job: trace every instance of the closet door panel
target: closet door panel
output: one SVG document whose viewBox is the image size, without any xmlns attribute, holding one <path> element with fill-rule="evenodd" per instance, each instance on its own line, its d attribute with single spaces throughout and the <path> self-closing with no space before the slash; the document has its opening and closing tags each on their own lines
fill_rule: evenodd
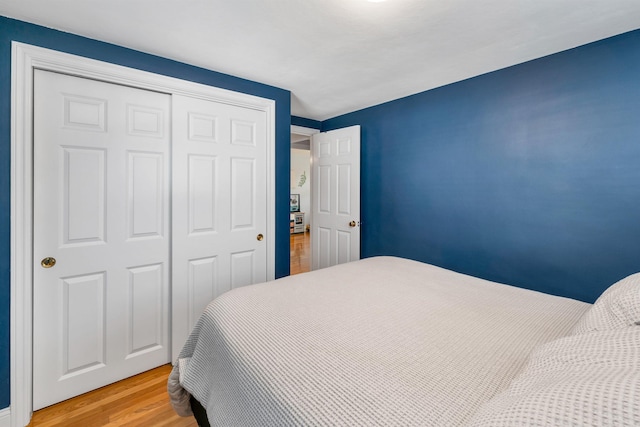
<svg viewBox="0 0 640 427">
<path fill-rule="evenodd" d="M 34 73 L 34 147 L 33 334 L 33 387 L 34 409 L 38 409 L 158 366 L 170 361 L 169 330 L 169 217 L 170 95 L 41 70 Z"/>
<path fill-rule="evenodd" d="M 266 112 L 200 99 L 175 95 L 173 99 L 173 209 L 173 252 L 172 256 L 173 278 L 173 354 L 177 355 L 198 318 L 209 302 L 222 293 L 236 287 L 265 281 L 267 277 L 267 241 L 273 237 L 266 235 L 267 207 L 267 163 Z"/>
</svg>

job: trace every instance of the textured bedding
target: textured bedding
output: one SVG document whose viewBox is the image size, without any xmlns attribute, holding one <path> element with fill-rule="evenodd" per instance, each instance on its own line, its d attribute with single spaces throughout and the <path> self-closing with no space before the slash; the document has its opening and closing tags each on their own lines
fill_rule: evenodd
<svg viewBox="0 0 640 427">
<path fill-rule="evenodd" d="M 169 380 L 169 393 L 175 410 L 182 415 L 190 415 L 189 394 L 205 406 L 211 426 L 283 426 L 287 425 L 332 426 L 453 426 L 466 424 L 483 404 L 505 389 L 523 368 L 534 347 L 567 335 L 590 305 L 585 303 L 482 280 L 418 262 L 392 257 L 375 257 L 230 291 L 215 299 L 203 313 L 177 360 Z"/>
<path fill-rule="evenodd" d="M 640 327 L 624 327 L 609 331 L 595 331 L 564 337 L 538 347 L 532 354 L 526 366 L 507 389 L 481 407 L 468 427 L 554 426 L 573 426 L 577 427 L 592 426 L 640 426 Z"/>
</svg>

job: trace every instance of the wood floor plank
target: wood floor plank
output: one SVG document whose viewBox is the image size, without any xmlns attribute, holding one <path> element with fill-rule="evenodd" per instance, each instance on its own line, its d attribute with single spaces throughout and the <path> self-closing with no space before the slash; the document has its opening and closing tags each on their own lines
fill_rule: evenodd
<svg viewBox="0 0 640 427">
<path fill-rule="evenodd" d="M 303 232 L 305 233 L 291 234 L 290 237 L 290 274 L 292 275 L 310 271 L 311 264 L 310 241 L 310 232 Z"/>
<path fill-rule="evenodd" d="M 35 412 L 28 427 L 100 427 L 104 426 L 113 427 L 119 426 L 136 427 L 163 425 L 181 427 L 197 427 L 197 423 L 193 417 L 184 418 L 177 415 L 171 407 L 166 389 L 167 380 L 171 369 L 171 365 L 165 365 L 155 369 L 99 389 Z"/>
<path fill-rule="evenodd" d="M 128 399 L 132 396 L 150 386 L 166 385 L 166 377 L 147 377 L 145 381 L 141 382 L 133 377 L 134 379 L 125 380 L 103 388 L 96 390 L 61 403 L 48 408 L 44 409 L 48 421 L 52 422 L 67 421 L 73 417 L 79 417 L 84 414 L 89 413 L 97 413 L 102 411 L 106 408 L 113 408 L 114 403 L 122 399 Z M 132 386 L 127 386 L 128 380 L 131 380 Z M 42 427 L 49 427 L 46 423 Z M 34 414 L 35 418 L 39 411 Z"/>
<path fill-rule="evenodd" d="M 116 405 L 112 405 L 109 409 L 109 421 L 111 422 L 128 424 L 135 420 L 146 417 L 158 408 L 162 409 L 165 404 L 169 403 L 165 396 L 158 393 L 156 389 L 151 389 L 133 396 L 128 396 L 126 400 L 123 400 Z"/>
</svg>

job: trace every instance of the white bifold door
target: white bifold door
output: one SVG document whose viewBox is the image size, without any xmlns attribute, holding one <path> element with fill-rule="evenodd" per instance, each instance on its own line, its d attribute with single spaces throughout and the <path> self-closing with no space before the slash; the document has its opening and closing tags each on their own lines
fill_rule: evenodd
<svg viewBox="0 0 640 427">
<path fill-rule="evenodd" d="M 311 141 L 312 161 L 312 220 L 311 243 L 312 269 L 314 270 L 360 259 L 360 125 L 314 134 Z"/>
<path fill-rule="evenodd" d="M 33 299 L 33 401 L 35 410 L 166 363 L 176 356 L 207 302 L 230 288 L 266 280 L 266 182 L 265 112 L 182 96 L 172 95 L 39 70 L 34 75 L 34 162 Z"/>
</svg>

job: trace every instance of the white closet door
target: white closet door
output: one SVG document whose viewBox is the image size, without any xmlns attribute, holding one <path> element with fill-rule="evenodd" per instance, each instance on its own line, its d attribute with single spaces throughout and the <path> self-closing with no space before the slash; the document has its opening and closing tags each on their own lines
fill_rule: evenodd
<svg viewBox="0 0 640 427">
<path fill-rule="evenodd" d="M 208 303 L 220 294 L 233 288 L 265 281 L 267 277 L 267 242 L 274 237 L 266 235 L 267 217 L 267 173 L 266 112 L 199 99 L 173 95 L 173 206 L 172 210 L 173 246 L 172 262 L 173 274 L 172 300 L 173 356 L 177 357 L 196 321 Z"/>
<path fill-rule="evenodd" d="M 34 87 L 34 355 L 34 409 L 38 409 L 129 376 L 169 362 L 169 209 L 170 99 L 169 95 L 43 71 L 36 71 Z M 55 263 L 44 261 L 54 257 Z"/>
<path fill-rule="evenodd" d="M 360 259 L 360 125 L 349 127 L 312 135 L 311 149 L 312 153 L 312 198 L 311 209 L 313 214 L 311 240 L 312 270 L 323 268 Z"/>
</svg>

